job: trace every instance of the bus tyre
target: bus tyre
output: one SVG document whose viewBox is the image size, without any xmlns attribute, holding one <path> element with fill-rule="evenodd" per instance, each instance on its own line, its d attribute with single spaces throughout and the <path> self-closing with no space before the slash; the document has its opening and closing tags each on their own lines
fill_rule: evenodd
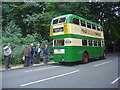
<svg viewBox="0 0 120 90">
<path fill-rule="evenodd" d="M 84 53 L 83 55 L 83 59 L 82 63 L 86 64 L 87 62 L 88 64 L 88 60 L 89 58 L 87 53 Z"/>
</svg>

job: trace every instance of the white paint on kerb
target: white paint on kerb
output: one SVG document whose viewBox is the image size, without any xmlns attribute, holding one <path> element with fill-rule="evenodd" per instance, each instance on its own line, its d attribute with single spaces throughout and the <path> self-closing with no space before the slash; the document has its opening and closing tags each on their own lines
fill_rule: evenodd
<svg viewBox="0 0 120 90">
<path fill-rule="evenodd" d="M 49 67 L 43 68 L 30 70 L 24 71 L 27 72 L 37 71 L 49 69 L 57 67 L 61 67 L 59 66 L 53 66 Z"/>
</svg>

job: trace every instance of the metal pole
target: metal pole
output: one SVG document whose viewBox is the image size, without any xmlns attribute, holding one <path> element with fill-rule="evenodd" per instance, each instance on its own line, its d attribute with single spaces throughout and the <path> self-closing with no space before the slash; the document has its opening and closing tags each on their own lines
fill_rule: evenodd
<svg viewBox="0 0 120 90">
<path fill-rule="evenodd" d="M 112 42 L 113 46 L 113 51 L 115 54 L 115 42 L 114 41 Z"/>
<path fill-rule="evenodd" d="M 114 43 L 114 54 L 115 52 L 115 41 Z"/>
</svg>

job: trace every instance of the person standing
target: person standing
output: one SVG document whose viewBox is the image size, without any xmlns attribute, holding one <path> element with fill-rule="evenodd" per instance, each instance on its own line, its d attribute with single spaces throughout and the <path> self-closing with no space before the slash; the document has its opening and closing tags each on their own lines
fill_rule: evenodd
<svg viewBox="0 0 120 90">
<path fill-rule="evenodd" d="M 39 64 L 40 62 L 40 50 L 41 52 L 40 44 L 37 44 L 37 46 L 35 50 L 36 56 L 36 64 Z"/>
<path fill-rule="evenodd" d="M 29 66 L 28 61 L 29 57 L 30 59 L 30 53 L 31 55 L 29 44 L 27 44 L 24 49 L 24 57 L 25 55 L 24 67 L 25 67 Z"/>
<path fill-rule="evenodd" d="M 3 48 L 4 50 L 5 63 L 5 67 L 6 69 L 10 68 L 9 63 L 10 65 L 10 59 L 12 52 L 11 48 L 10 47 L 10 43 L 8 43 L 8 45 Z"/>
<path fill-rule="evenodd" d="M 30 67 L 31 64 L 32 66 L 32 60 L 34 53 L 34 47 L 33 49 L 34 44 L 32 42 L 30 45 L 30 53 L 29 62 L 28 62 Z"/>
<path fill-rule="evenodd" d="M 48 59 L 48 47 L 49 46 L 45 45 L 43 53 L 44 53 L 44 60 L 43 61 L 46 66 Z"/>
</svg>

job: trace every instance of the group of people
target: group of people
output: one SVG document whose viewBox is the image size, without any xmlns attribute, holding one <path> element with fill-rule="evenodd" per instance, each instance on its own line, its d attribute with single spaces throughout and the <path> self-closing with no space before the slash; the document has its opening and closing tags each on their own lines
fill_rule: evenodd
<svg viewBox="0 0 120 90">
<path fill-rule="evenodd" d="M 25 45 L 23 53 L 24 65 L 24 67 L 31 66 L 32 64 L 32 60 L 34 53 L 36 57 L 35 59 L 35 63 L 38 64 L 40 63 L 40 56 L 41 50 L 40 43 L 39 45 L 38 43 L 36 48 L 32 48 L 34 47 L 34 44 L 32 43 Z M 6 70 L 7 69 L 11 67 L 9 65 L 10 63 L 10 59 L 12 52 L 10 45 L 10 43 L 8 43 L 8 45 L 3 48 L 4 50 L 5 65 Z M 43 60 L 44 64 L 47 64 L 48 58 L 48 47 L 46 44 L 43 51 L 44 55 L 44 59 Z"/>
<path fill-rule="evenodd" d="M 40 56 L 41 50 L 40 43 L 39 45 L 38 43 L 36 48 L 33 48 L 34 44 L 32 42 L 31 44 L 27 44 L 24 49 L 24 60 L 25 58 L 24 63 L 25 63 L 24 67 L 31 66 L 32 64 L 32 60 L 34 53 L 36 54 L 36 58 L 35 63 L 38 64 L 40 63 Z M 46 44 L 43 51 L 44 55 L 44 59 L 43 60 L 44 64 L 47 64 L 48 54 L 48 48 L 47 50 L 48 46 Z"/>
</svg>

